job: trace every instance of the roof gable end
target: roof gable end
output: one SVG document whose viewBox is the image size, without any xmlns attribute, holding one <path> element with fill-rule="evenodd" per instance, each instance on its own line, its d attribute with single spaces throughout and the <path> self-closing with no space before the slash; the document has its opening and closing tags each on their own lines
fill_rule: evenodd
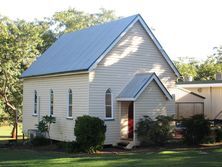
<svg viewBox="0 0 222 167">
<path fill-rule="evenodd" d="M 177 69 L 174 64 L 165 51 L 162 47 L 161 45 L 148 26 L 144 20 L 141 16 L 140 14 L 137 14 L 135 18 L 132 21 L 118 37 L 105 51 L 90 67 L 89 70 L 90 71 L 96 68 L 96 67 L 102 60 L 106 55 L 122 38 L 135 23 L 139 21 L 142 27 L 143 27 L 147 34 L 151 39 L 154 43 L 157 48 L 158 49 L 165 60 L 177 77 L 179 77 L 181 75 Z"/>
</svg>

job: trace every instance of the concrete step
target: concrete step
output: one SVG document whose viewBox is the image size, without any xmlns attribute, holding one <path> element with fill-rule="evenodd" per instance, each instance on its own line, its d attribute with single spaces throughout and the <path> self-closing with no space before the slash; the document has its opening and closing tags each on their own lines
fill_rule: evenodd
<svg viewBox="0 0 222 167">
<path fill-rule="evenodd" d="M 116 145 L 120 148 L 125 149 L 132 149 L 134 145 L 134 142 L 131 140 L 122 140 Z"/>
</svg>

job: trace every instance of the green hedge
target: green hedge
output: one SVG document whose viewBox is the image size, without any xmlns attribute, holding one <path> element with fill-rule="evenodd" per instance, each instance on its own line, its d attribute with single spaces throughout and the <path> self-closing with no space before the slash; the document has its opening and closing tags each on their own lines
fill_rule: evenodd
<svg viewBox="0 0 222 167">
<path fill-rule="evenodd" d="M 99 149 L 101 148 L 104 143 L 105 139 L 106 126 L 103 120 L 100 119 L 96 117 L 86 116 L 81 116 L 76 119 L 75 124 L 74 133 L 76 137 L 76 141 L 79 145 L 81 150 L 87 152 L 94 152 Z"/>
</svg>

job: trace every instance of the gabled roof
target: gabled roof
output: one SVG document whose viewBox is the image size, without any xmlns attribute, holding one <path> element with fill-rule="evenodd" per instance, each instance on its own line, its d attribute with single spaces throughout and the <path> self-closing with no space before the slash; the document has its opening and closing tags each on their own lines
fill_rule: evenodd
<svg viewBox="0 0 222 167">
<path fill-rule="evenodd" d="M 156 83 L 159 87 L 165 96 L 170 100 L 172 100 L 172 97 L 168 91 L 162 83 L 155 73 L 138 73 L 140 74 L 136 74 L 133 78 L 126 86 L 121 92 L 118 96 L 117 99 L 119 101 L 135 101 L 145 89 L 152 81 L 155 81 Z"/>
<path fill-rule="evenodd" d="M 97 65 L 104 57 L 115 45 L 135 23 L 139 21 L 161 53 L 176 75 L 178 76 L 180 75 L 178 71 L 151 31 L 144 21 L 140 15 L 135 15 L 128 17 L 107 23 L 95 26 L 85 29 L 62 35 L 54 44 L 50 47 L 22 74 L 22 78 L 39 76 L 59 74 L 68 73 L 83 72 L 83 71 L 87 72 L 94 69 Z"/>
<path fill-rule="evenodd" d="M 201 95 L 188 90 L 181 87 L 177 87 L 177 89 L 178 89 L 185 92 L 193 95 L 203 99 L 207 99 L 203 96 L 201 96 Z"/>
</svg>

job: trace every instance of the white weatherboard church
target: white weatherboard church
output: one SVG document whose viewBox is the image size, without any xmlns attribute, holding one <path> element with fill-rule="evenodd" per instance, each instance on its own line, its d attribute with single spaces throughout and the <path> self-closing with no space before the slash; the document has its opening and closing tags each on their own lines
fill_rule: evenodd
<svg viewBox="0 0 222 167">
<path fill-rule="evenodd" d="M 140 15 L 134 15 L 132 16 L 63 35 L 41 56 L 22 74 L 23 82 L 23 129 L 25 134 L 30 129 L 36 129 L 36 125 L 43 115 L 53 115 L 56 119 L 56 123 L 52 125 L 49 136 L 53 139 L 63 141 L 71 141 L 75 140 L 74 132 L 75 120 L 78 116 L 88 115 L 98 117 L 105 121 L 107 128 L 105 144 L 115 144 L 119 142 L 123 139 L 128 140 L 136 144 L 137 140 L 134 130 L 139 119 L 146 115 L 154 118 L 159 115 L 167 115 L 175 114 L 175 101 L 172 95 L 174 91 L 176 78 L 180 75 L 176 68 L 151 31 Z"/>
</svg>

